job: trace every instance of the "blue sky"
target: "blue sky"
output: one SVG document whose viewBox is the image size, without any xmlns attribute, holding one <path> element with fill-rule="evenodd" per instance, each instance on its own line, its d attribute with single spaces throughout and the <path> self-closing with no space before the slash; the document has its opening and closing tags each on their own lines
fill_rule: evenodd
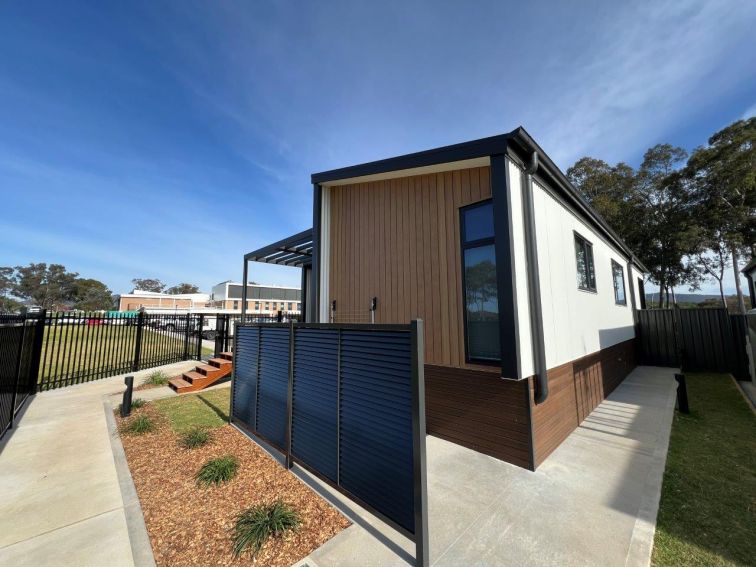
<svg viewBox="0 0 756 567">
<path fill-rule="evenodd" d="M 100 278 L 116 292 L 127 292 L 133 277 L 157 277 L 170 284 L 188 280 L 204 289 L 226 279 L 240 279 L 242 253 L 311 226 L 310 173 L 504 132 L 522 124 L 564 170 L 583 154 L 637 165 L 646 148 L 663 141 L 691 149 L 733 120 L 756 113 L 756 8 L 755 2 L 407 2 L 182 2 L 5 2 L 0 5 L 0 188 L 2 198 L 0 266 L 40 261 L 59 262 L 87 277 Z M 254 265 L 253 280 L 298 285 L 298 271 Z"/>
</svg>

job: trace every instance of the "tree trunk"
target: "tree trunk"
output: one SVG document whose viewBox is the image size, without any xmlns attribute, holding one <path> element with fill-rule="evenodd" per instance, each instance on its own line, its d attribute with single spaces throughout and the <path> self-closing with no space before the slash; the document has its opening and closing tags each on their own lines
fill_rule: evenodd
<svg viewBox="0 0 756 567">
<path fill-rule="evenodd" d="M 677 306 L 676 298 L 674 290 L 674 289 L 673 285 L 670 289 L 671 289 L 671 293 L 673 305 L 676 306 Z"/>
<path fill-rule="evenodd" d="M 664 289 L 664 285 L 662 281 L 659 287 L 659 291 L 658 308 L 662 308 L 663 306 Z"/>
<path fill-rule="evenodd" d="M 733 267 L 735 279 L 735 284 L 737 293 L 738 309 L 741 314 L 745 314 L 746 312 L 744 299 L 740 280 L 739 261 L 739 254 L 736 246 L 731 246 L 731 250 L 733 262 Z"/>
<path fill-rule="evenodd" d="M 718 280 L 720 292 L 720 296 L 722 301 L 722 305 L 725 309 L 726 310 L 727 309 L 727 305 L 724 293 L 723 280 L 723 278 Z"/>
</svg>

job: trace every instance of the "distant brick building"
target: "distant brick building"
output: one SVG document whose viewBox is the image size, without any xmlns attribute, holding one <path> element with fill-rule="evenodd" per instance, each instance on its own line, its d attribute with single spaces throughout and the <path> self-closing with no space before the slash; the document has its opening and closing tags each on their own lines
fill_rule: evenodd
<svg viewBox="0 0 756 567">
<path fill-rule="evenodd" d="M 281 311 L 291 313 L 301 313 L 301 292 L 300 288 L 253 284 L 248 284 L 247 289 L 247 313 L 271 314 Z M 228 310 L 241 310 L 242 296 L 242 284 L 229 281 L 226 281 L 213 286 L 209 306 L 212 308 Z"/>
<path fill-rule="evenodd" d="M 203 293 L 181 294 L 173 294 L 159 293 L 140 290 L 133 290 L 131 293 L 118 295 L 118 311 L 136 311 L 142 308 L 149 309 L 191 309 L 206 308 L 210 298 L 209 294 Z"/>
</svg>

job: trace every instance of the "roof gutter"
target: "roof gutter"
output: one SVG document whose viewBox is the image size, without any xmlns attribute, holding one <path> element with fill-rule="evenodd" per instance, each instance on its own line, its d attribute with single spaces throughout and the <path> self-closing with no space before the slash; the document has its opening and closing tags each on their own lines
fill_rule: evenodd
<svg viewBox="0 0 756 567">
<path fill-rule="evenodd" d="M 542 309 L 540 293 L 540 281 L 536 232 L 532 177 L 539 169 L 539 155 L 537 151 L 533 151 L 530 156 L 530 161 L 524 172 L 524 182 L 522 186 L 523 210 L 527 272 L 529 306 L 531 337 L 534 372 L 536 382 L 535 397 L 535 403 L 540 404 L 547 399 L 549 393 Z"/>
</svg>

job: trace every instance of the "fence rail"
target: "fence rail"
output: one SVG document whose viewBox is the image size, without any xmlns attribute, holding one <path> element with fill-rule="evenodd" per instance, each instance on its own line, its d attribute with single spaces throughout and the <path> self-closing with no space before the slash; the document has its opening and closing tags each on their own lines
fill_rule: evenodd
<svg viewBox="0 0 756 567">
<path fill-rule="evenodd" d="M 428 565 L 427 501 L 425 471 L 425 427 L 423 367 L 422 322 L 416 320 L 410 325 L 309 324 L 268 325 L 248 324 L 237 327 L 231 406 L 232 422 L 269 442 L 286 456 L 287 467 L 295 462 L 312 472 L 415 541 L 417 565 Z"/>
</svg>

